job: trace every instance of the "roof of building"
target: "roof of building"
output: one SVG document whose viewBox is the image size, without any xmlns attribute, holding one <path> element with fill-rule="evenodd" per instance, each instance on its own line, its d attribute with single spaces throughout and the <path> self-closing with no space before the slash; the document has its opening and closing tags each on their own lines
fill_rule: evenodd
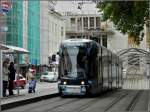
<svg viewBox="0 0 150 112">
<path fill-rule="evenodd" d="M 67 42 L 91 42 L 93 40 L 87 39 L 68 39 L 63 41 L 64 43 Z"/>
</svg>

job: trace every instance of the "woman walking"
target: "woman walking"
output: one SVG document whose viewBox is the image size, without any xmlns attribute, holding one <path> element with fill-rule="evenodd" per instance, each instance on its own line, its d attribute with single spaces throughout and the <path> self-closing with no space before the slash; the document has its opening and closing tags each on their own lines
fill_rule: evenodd
<svg viewBox="0 0 150 112">
<path fill-rule="evenodd" d="M 33 70 L 29 69 L 26 75 L 26 77 L 28 81 L 29 86 L 28 89 L 28 93 L 30 93 L 34 92 L 35 94 L 36 82 L 34 72 Z"/>
</svg>

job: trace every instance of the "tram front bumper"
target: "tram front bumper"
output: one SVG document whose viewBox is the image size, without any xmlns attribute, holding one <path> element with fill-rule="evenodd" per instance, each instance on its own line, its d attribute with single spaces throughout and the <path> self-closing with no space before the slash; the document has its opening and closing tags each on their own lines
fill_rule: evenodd
<svg viewBox="0 0 150 112">
<path fill-rule="evenodd" d="M 84 85 L 59 85 L 59 89 L 63 95 L 85 95 L 87 90 L 86 86 Z"/>
</svg>

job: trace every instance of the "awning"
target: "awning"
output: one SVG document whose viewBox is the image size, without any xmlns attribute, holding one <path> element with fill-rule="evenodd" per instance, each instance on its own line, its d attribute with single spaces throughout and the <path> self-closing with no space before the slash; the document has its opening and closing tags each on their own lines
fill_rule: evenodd
<svg viewBox="0 0 150 112">
<path fill-rule="evenodd" d="M 1 44 L 2 49 L 6 50 L 5 53 L 8 54 L 28 54 L 29 52 L 29 51 L 23 48 L 14 46 L 7 45 Z"/>
</svg>

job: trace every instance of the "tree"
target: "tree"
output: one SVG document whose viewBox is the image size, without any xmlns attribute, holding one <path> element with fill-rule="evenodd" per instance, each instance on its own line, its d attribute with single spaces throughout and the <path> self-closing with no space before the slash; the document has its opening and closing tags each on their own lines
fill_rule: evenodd
<svg viewBox="0 0 150 112">
<path fill-rule="evenodd" d="M 138 45 L 143 38 L 144 35 L 143 34 L 144 25 L 148 23 L 148 21 L 147 23 L 149 13 L 148 8 L 149 8 L 148 1 L 101 1 L 97 4 L 97 8 L 99 8 L 99 11 L 102 12 L 102 20 L 104 21 L 109 19 L 113 22 L 116 27 L 116 29 L 120 31 L 125 34 L 128 34 L 129 36 L 134 38 L 135 44 L 137 44 Z"/>
</svg>

